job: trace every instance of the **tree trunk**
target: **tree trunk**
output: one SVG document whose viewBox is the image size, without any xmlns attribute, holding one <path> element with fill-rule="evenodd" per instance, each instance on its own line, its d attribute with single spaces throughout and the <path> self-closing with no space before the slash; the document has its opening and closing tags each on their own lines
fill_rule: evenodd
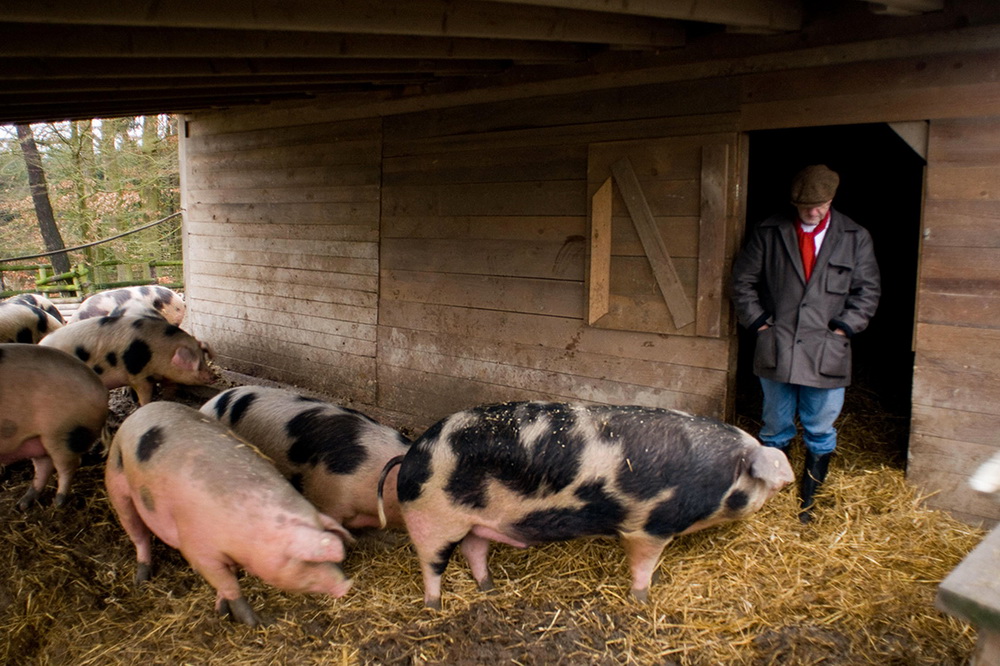
<svg viewBox="0 0 1000 666">
<path fill-rule="evenodd" d="M 17 125 L 17 131 L 27 170 L 29 184 L 40 230 L 46 249 L 50 251 L 65 249 L 65 245 L 55 221 L 53 210 L 49 199 L 46 180 L 37 146 L 30 125 Z M 70 268 L 68 257 L 64 252 L 50 256 L 55 274 L 69 272 Z"/>
</svg>

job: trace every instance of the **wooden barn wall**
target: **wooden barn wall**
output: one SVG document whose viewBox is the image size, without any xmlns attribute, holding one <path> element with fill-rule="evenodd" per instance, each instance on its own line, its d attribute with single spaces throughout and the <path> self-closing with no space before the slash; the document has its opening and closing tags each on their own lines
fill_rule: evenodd
<svg viewBox="0 0 1000 666">
<path fill-rule="evenodd" d="M 375 400 L 381 133 L 378 119 L 230 132 L 223 114 L 199 117 L 187 127 L 191 135 L 182 142 L 182 186 L 186 228 L 185 269 L 187 299 L 193 303 L 187 325 L 213 347 L 218 363 L 227 369 L 336 395 L 351 401 L 372 404 Z"/>
<path fill-rule="evenodd" d="M 936 494 L 928 500 L 930 505 L 947 509 L 970 522 L 995 522 L 1000 516 L 995 499 L 969 490 L 968 479 L 978 466 L 1000 448 L 1000 275 L 1000 116 L 983 118 L 933 121 L 930 130 L 917 319 L 912 428 L 908 474 L 911 480 Z"/>
<path fill-rule="evenodd" d="M 727 333 L 717 337 L 683 337 L 588 327 L 585 320 L 588 217 L 588 147 L 596 142 L 728 131 L 735 137 L 735 97 L 731 88 L 716 82 L 607 91 L 571 97 L 544 98 L 407 115 L 385 119 L 378 367 L 380 405 L 426 424 L 458 409 L 494 401 L 541 398 L 661 406 L 722 417 L 727 401 L 728 373 L 732 343 Z"/>
</svg>

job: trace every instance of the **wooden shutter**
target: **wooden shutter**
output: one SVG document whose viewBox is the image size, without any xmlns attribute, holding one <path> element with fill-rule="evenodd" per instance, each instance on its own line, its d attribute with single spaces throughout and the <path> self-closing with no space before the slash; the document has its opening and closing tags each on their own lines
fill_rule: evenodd
<svg viewBox="0 0 1000 666">
<path fill-rule="evenodd" d="M 736 205 L 736 134 L 722 134 L 591 144 L 588 159 L 588 191 L 591 199 L 589 259 L 587 274 L 587 320 L 590 325 L 605 328 L 710 337 L 718 337 L 724 333 L 724 291 L 728 282 L 727 237 Z"/>
</svg>

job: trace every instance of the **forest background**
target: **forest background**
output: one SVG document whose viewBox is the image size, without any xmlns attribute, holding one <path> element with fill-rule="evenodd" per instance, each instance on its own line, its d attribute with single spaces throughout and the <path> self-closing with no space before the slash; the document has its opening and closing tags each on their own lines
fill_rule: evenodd
<svg viewBox="0 0 1000 666">
<path fill-rule="evenodd" d="M 109 238 L 180 211 L 176 116 L 161 115 L 37 124 L 28 127 L 0 126 L 0 259 L 38 254 L 54 249 L 50 238 L 43 238 L 44 210 L 40 210 L 37 181 L 29 184 L 30 147 L 25 149 L 26 128 L 35 145 L 44 180 L 44 188 L 63 247 L 70 248 Z M 149 229 L 88 248 L 67 253 L 70 265 L 120 262 L 125 266 L 158 261 L 181 261 L 182 255 L 179 216 Z M 30 290 L 35 276 L 28 272 L 9 272 L 11 263 L 0 261 L 5 289 Z M 181 278 L 181 268 L 168 268 L 157 272 L 161 282 L 178 282 Z M 52 257 L 13 262 L 18 265 L 52 263 Z"/>
</svg>

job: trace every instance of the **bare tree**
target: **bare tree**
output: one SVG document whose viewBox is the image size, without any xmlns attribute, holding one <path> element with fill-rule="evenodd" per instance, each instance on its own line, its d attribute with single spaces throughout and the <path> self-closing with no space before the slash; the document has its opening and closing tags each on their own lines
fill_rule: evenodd
<svg viewBox="0 0 1000 666">
<path fill-rule="evenodd" d="M 30 125 L 17 125 L 17 132 L 27 171 L 29 184 L 41 234 L 47 251 L 65 250 L 65 244 L 57 226 L 48 194 L 48 189 L 40 156 Z M 57 274 L 69 272 L 70 266 L 67 254 L 59 253 L 51 256 L 53 268 Z"/>
</svg>

